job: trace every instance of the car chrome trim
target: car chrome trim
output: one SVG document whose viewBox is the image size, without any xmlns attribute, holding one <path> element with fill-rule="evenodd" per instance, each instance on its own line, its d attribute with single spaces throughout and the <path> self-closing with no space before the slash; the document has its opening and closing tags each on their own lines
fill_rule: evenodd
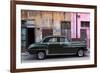
<svg viewBox="0 0 100 73">
<path fill-rule="evenodd" d="M 46 54 L 49 55 L 73 55 L 77 53 L 64 53 L 62 54 Z"/>
</svg>

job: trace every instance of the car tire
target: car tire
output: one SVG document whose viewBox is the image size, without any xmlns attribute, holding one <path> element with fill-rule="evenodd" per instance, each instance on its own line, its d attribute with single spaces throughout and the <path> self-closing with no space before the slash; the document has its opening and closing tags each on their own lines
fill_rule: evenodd
<svg viewBox="0 0 100 73">
<path fill-rule="evenodd" d="M 37 51 L 37 59 L 41 60 L 45 59 L 46 55 L 47 54 L 43 51 L 39 51 L 38 53 Z"/>
<path fill-rule="evenodd" d="M 77 55 L 80 57 L 84 56 L 84 50 L 80 49 L 77 51 Z"/>
</svg>

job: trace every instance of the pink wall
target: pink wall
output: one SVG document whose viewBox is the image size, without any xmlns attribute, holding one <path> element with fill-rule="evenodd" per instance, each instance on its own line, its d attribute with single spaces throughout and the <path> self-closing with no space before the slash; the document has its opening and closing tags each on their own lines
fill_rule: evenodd
<svg viewBox="0 0 100 73">
<path fill-rule="evenodd" d="M 80 33 L 81 25 L 81 21 L 90 21 L 90 14 L 88 13 L 78 13 L 77 15 L 81 17 L 78 17 L 78 21 L 77 19 L 78 23 L 77 21 L 78 29 L 78 33 L 77 31 L 78 37 L 79 39 L 80 37 Z"/>
<path fill-rule="evenodd" d="M 88 13 L 77 13 L 73 12 L 72 14 L 71 12 L 71 38 L 76 38 L 80 38 L 80 29 L 85 29 L 86 30 L 87 38 L 86 37 L 87 41 L 87 46 L 89 49 L 90 39 L 90 28 L 88 27 L 81 27 L 81 21 L 90 21 L 90 14 Z M 76 30 L 77 28 L 77 32 Z M 76 18 L 76 16 L 77 16 L 77 17 Z M 78 37 L 76 37 L 76 36 L 77 36 Z"/>
</svg>

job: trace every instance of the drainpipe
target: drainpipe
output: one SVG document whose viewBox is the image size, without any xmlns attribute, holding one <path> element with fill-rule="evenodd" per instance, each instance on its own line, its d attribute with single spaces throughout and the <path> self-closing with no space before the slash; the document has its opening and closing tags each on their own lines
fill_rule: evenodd
<svg viewBox="0 0 100 73">
<path fill-rule="evenodd" d="M 76 11 L 76 38 L 78 38 L 78 32 L 77 34 L 78 28 L 78 24 L 77 26 L 78 22 L 78 13 Z"/>
</svg>

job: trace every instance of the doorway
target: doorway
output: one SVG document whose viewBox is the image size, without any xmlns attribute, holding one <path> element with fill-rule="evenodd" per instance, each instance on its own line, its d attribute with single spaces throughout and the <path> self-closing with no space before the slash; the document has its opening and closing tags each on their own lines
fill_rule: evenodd
<svg viewBox="0 0 100 73">
<path fill-rule="evenodd" d="M 27 46 L 28 46 L 33 43 L 35 43 L 35 28 L 27 28 Z"/>
<path fill-rule="evenodd" d="M 81 38 L 80 36 L 81 41 L 86 41 L 87 37 L 87 33 L 86 29 L 82 29 L 80 30 Z"/>
</svg>

